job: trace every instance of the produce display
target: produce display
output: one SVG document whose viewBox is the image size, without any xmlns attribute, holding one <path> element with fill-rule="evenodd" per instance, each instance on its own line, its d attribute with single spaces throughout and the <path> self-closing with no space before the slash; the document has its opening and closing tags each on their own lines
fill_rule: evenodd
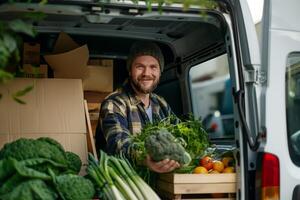
<svg viewBox="0 0 300 200">
<path fill-rule="evenodd" d="M 146 157 L 148 153 L 154 161 L 160 161 L 168 158 L 177 161 L 181 164 L 181 168 L 174 170 L 174 175 L 180 173 L 191 174 L 203 174 L 234 173 L 235 160 L 232 149 L 226 152 L 219 153 L 210 145 L 207 133 L 203 128 L 200 120 L 197 120 L 191 117 L 185 121 L 180 121 L 176 117 L 172 116 L 168 118 L 156 123 L 146 125 L 139 135 L 132 136 L 132 147 L 136 153 L 136 160 L 130 163 L 124 155 L 112 156 L 100 151 L 100 155 L 99 160 L 89 153 L 88 158 L 88 165 L 86 169 L 87 175 L 83 177 L 78 175 L 82 167 L 82 163 L 78 155 L 65 151 L 62 145 L 53 139 L 45 137 L 36 139 L 28 139 L 22 138 L 4 145 L 0 152 L 0 200 L 15 200 L 24 199 L 28 200 L 41 199 L 51 200 L 58 199 L 67 200 L 96 199 L 123 200 L 127 199 L 136 200 L 155 200 L 160 198 L 149 185 L 153 186 L 150 179 L 153 173 L 149 169 L 137 164 L 142 162 Z M 157 181 L 157 176 L 153 176 L 152 180 Z"/>
<path fill-rule="evenodd" d="M 233 156 L 232 151 L 228 151 L 222 155 L 214 156 L 216 155 L 206 155 L 199 159 L 198 165 L 193 169 L 192 173 L 199 174 L 205 174 L 212 173 L 210 174 L 227 173 L 234 173 L 235 171 L 234 164 L 235 166 L 235 161 Z"/>
<path fill-rule="evenodd" d="M 0 199 L 5 200 L 15 200 L 24 199 L 28 200 L 41 199 L 53 200 L 55 199 L 70 200 L 93 199 L 95 192 L 93 184 L 90 180 L 78 175 L 77 175 L 82 165 L 79 156 L 71 152 L 66 152 L 60 143 L 50 138 L 28 139 L 22 138 L 4 145 L 4 146 L 0 151 Z"/>
</svg>

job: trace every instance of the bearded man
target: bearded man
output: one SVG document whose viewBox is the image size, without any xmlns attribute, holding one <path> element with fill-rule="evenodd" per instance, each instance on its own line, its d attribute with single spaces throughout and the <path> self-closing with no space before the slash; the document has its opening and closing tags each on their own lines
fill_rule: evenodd
<svg viewBox="0 0 300 200">
<path fill-rule="evenodd" d="M 172 110 L 166 101 L 161 97 L 153 93 L 153 91 L 158 85 L 164 66 L 164 58 L 160 49 L 155 43 L 149 42 L 137 42 L 131 47 L 127 62 L 127 69 L 129 73 L 129 80 L 118 90 L 109 95 L 102 103 L 101 106 L 98 126 L 96 130 L 96 145 L 97 149 L 101 148 L 109 154 L 118 154 L 121 152 L 130 158 L 135 154 L 130 146 L 131 142 L 129 135 L 136 134 L 140 133 L 142 128 L 148 123 L 161 120 L 173 114 Z M 173 160 L 166 159 L 158 162 L 153 161 L 149 155 L 143 163 L 150 168 L 150 170 L 160 173 L 170 172 L 179 167 L 179 163 Z"/>
</svg>

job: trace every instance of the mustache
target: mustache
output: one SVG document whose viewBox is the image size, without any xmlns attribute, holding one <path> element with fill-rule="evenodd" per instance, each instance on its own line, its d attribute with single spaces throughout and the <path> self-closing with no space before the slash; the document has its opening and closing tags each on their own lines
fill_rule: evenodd
<svg viewBox="0 0 300 200">
<path fill-rule="evenodd" d="M 143 77 L 139 77 L 138 80 L 155 80 L 155 77 L 151 76 L 141 76 Z"/>
</svg>

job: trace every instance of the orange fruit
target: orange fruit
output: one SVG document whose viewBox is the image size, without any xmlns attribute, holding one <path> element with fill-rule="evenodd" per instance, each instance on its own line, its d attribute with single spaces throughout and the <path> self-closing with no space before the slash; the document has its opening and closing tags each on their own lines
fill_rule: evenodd
<svg viewBox="0 0 300 200">
<path fill-rule="evenodd" d="M 208 170 L 212 169 L 213 165 L 213 159 L 211 157 L 207 156 L 206 156 L 201 159 L 199 164 L 204 167 Z"/>
<path fill-rule="evenodd" d="M 195 174 L 207 174 L 208 172 L 208 171 L 205 167 L 201 166 L 199 166 L 197 167 L 193 170 L 194 175 Z"/>
<path fill-rule="evenodd" d="M 234 171 L 234 167 L 226 167 L 223 171 L 223 173 L 234 173 L 235 169 Z"/>
<path fill-rule="evenodd" d="M 213 164 L 213 170 L 215 170 L 221 173 L 224 169 L 224 164 L 220 161 L 216 160 L 218 161 L 214 161 Z"/>
<path fill-rule="evenodd" d="M 232 166 L 234 162 L 233 158 L 231 157 L 223 157 L 222 159 L 223 165 L 224 163 L 225 168 L 229 166 Z"/>
</svg>

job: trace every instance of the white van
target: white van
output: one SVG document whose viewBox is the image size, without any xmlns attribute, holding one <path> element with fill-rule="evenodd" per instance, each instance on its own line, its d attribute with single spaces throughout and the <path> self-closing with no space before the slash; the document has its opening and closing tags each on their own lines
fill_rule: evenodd
<svg viewBox="0 0 300 200">
<path fill-rule="evenodd" d="M 126 60 L 130 45 L 137 40 L 150 40 L 156 42 L 161 48 L 164 54 L 166 65 L 156 92 L 164 97 L 169 103 L 176 114 L 180 116 L 191 112 L 205 120 L 210 113 L 223 118 L 211 128 L 220 128 L 216 136 L 212 130 L 210 137 L 212 141 L 219 145 L 237 148 L 237 182 L 236 199 L 245 200 L 261 199 L 266 200 L 300 200 L 300 194 L 300 40 L 300 0 L 265 0 L 264 4 L 262 31 L 262 46 L 259 46 L 254 24 L 251 17 L 246 0 L 217 0 L 214 9 L 206 9 L 204 14 L 200 16 L 198 7 L 192 7 L 183 12 L 182 5 L 163 5 L 162 14 L 156 3 L 152 7 L 152 12 L 148 12 L 147 6 L 142 2 L 134 4 L 130 1 L 106 1 L 86 0 L 50 1 L 44 6 L 34 3 L 0 4 L 0 20 L 9 20 L 19 16 L 22 12 L 42 11 L 48 16 L 42 21 L 31 21 L 39 34 L 35 39 L 41 43 L 41 54 L 51 53 L 56 36 L 62 31 L 67 33 L 79 43 L 88 45 L 91 58 L 107 58 L 114 59 L 114 89 L 126 79 Z M 220 65 L 219 58 L 224 61 Z"/>
</svg>

